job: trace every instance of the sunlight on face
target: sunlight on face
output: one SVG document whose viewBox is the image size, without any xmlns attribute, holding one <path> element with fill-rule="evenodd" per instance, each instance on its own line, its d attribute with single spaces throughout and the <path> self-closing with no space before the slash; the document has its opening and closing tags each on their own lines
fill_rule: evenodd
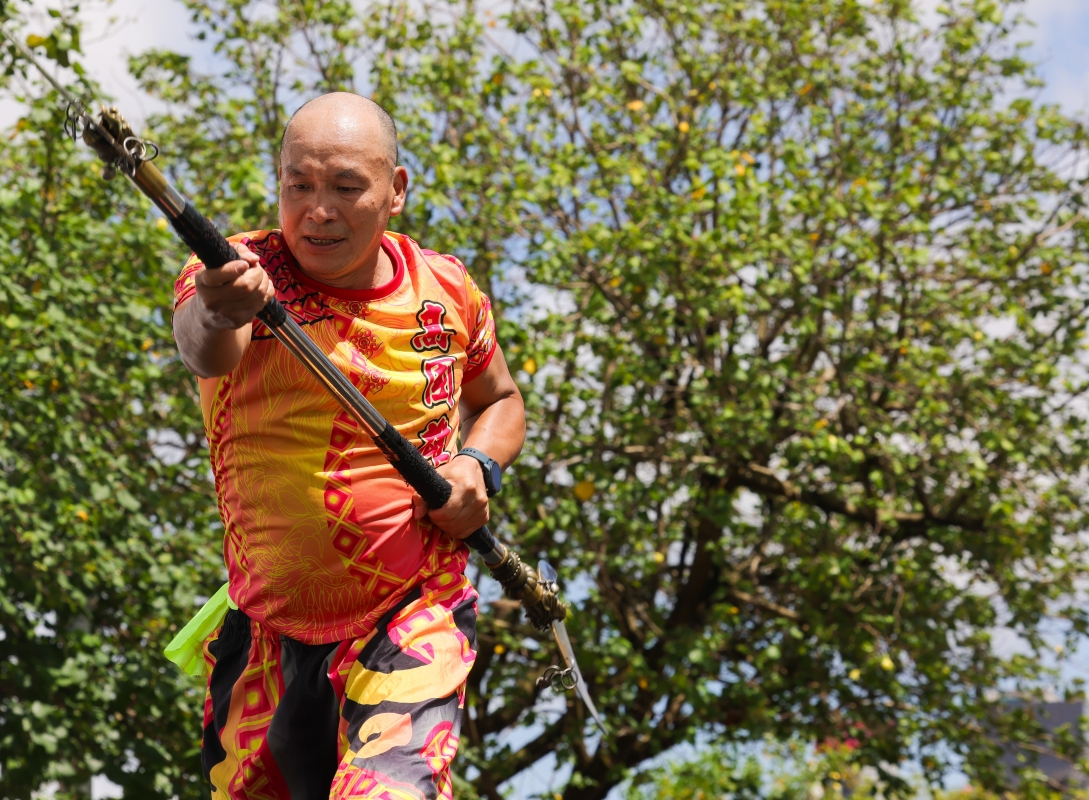
<svg viewBox="0 0 1089 800">
<path fill-rule="evenodd" d="M 402 212 L 408 176 L 403 167 L 394 168 L 387 139 L 373 110 L 350 101 L 314 103 L 302 109 L 291 123 L 281 155 L 279 220 L 286 240 L 304 272 L 329 285 L 352 287 L 367 283 L 370 276 L 361 273 L 372 270 L 389 218 Z"/>
</svg>

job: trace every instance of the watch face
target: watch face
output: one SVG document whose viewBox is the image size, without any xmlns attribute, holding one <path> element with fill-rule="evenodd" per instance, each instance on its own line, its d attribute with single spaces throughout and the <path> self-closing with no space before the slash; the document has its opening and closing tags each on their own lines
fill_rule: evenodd
<svg viewBox="0 0 1089 800">
<path fill-rule="evenodd" d="M 502 471 L 499 465 L 496 461 L 492 460 L 490 463 L 490 480 L 492 492 L 498 492 L 501 487 L 501 481 Z"/>
</svg>

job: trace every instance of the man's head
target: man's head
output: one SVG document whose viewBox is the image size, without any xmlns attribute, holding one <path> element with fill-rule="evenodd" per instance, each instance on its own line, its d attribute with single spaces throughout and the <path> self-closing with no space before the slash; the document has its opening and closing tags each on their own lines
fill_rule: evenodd
<svg viewBox="0 0 1089 800">
<path fill-rule="evenodd" d="M 403 208 L 407 186 L 407 170 L 397 165 L 397 142 L 394 122 L 379 105 L 362 96 L 337 91 L 309 101 L 294 114 L 285 129 L 281 146 L 280 183 L 280 221 L 287 243 L 305 271 L 321 281 L 340 286 L 356 285 L 360 270 L 373 264 L 390 217 L 398 215 Z"/>
</svg>

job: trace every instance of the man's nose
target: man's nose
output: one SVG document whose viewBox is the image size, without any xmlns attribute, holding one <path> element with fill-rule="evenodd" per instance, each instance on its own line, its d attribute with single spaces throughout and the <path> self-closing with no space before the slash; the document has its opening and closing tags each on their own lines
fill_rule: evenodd
<svg viewBox="0 0 1089 800">
<path fill-rule="evenodd" d="M 320 224 L 337 218 L 337 214 L 335 204 L 332 197 L 327 196 L 323 193 L 316 197 L 314 203 L 309 210 L 309 217 L 314 221 Z"/>
</svg>

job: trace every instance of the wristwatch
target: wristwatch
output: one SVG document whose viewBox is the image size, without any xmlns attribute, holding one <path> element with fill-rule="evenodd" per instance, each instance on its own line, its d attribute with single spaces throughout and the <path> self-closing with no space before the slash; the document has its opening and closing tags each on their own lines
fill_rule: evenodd
<svg viewBox="0 0 1089 800">
<path fill-rule="evenodd" d="M 456 455 L 461 456 L 468 456 L 475 459 L 480 463 L 483 474 L 487 494 L 489 498 L 499 493 L 501 486 L 502 469 L 498 463 L 484 453 L 473 448 L 462 448 Z"/>
</svg>

